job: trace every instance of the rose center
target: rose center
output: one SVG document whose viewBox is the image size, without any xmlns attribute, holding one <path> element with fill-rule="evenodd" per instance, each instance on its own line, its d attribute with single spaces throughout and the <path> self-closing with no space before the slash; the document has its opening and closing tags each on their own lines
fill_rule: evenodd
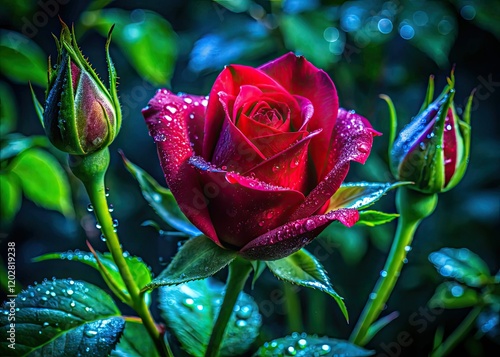
<svg viewBox="0 0 500 357">
<path fill-rule="evenodd" d="M 280 112 L 275 109 L 271 108 L 261 108 L 254 114 L 253 118 L 254 120 L 266 125 L 273 127 L 279 127 L 283 122 L 283 120 Z"/>
</svg>

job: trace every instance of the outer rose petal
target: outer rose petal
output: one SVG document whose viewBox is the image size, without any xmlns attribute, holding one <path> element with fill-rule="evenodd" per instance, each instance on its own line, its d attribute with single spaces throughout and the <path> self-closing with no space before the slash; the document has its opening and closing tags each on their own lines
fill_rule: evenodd
<svg viewBox="0 0 500 357">
<path fill-rule="evenodd" d="M 330 144 L 329 143 L 330 151 L 328 159 L 331 170 L 325 177 L 310 193 L 306 198 L 305 202 L 291 216 L 292 220 L 308 217 L 316 212 L 321 208 L 327 208 L 325 204 L 338 189 L 348 173 L 350 162 L 352 160 L 360 163 L 364 163 L 370 154 L 374 136 L 381 134 L 374 130 L 366 119 L 352 111 L 347 111 L 341 108 L 338 113 L 338 116 Z"/>
<path fill-rule="evenodd" d="M 334 127 L 338 109 L 339 108 L 337 92 L 331 79 L 324 71 L 317 68 L 301 56 L 297 56 L 291 52 L 258 68 L 274 79 L 293 95 L 298 95 L 306 98 L 310 100 L 314 109 L 314 113 L 308 124 L 308 130 L 313 131 L 319 129 L 323 130 L 319 137 L 311 144 L 309 149 L 312 161 L 316 166 L 316 175 L 321 180 L 324 176 L 324 165 L 328 154 L 327 150 Z"/>
<path fill-rule="evenodd" d="M 256 259 L 261 260 L 275 260 L 283 258 L 297 251 L 309 243 L 326 228 L 328 224 L 335 220 L 337 220 L 349 227 L 355 224 L 359 218 L 359 214 L 357 210 L 353 209 L 341 209 L 322 215 L 317 215 L 293 221 L 270 231 L 253 240 L 243 247 L 239 253 L 244 257 L 252 260 Z"/>
<path fill-rule="evenodd" d="M 258 87 L 260 85 L 268 85 L 280 89 L 285 93 L 287 92 L 284 88 L 273 79 L 259 70 L 254 68 L 240 65 L 229 65 L 218 76 L 210 92 L 205 123 L 205 136 L 202 155 L 206 160 L 210 160 L 222 127 L 225 116 L 224 110 L 219 101 L 218 93 L 223 92 L 230 96 L 236 97 L 240 90 L 240 86 L 247 84 Z"/>
<path fill-rule="evenodd" d="M 240 248 L 255 237 L 287 222 L 289 214 L 300 205 L 304 198 L 302 193 L 285 188 L 267 184 L 253 178 L 245 177 L 233 172 L 227 172 L 209 164 L 202 157 L 194 157 L 189 161 L 197 170 L 203 186 L 203 191 L 208 202 L 208 207 L 213 224 L 220 240 L 234 248 Z"/>
<path fill-rule="evenodd" d="M 190 131 L 197 133 L 204 118 L 204 107 L 201 103 L 204 97 L 190 96 L 180 97 L 163 88 L 151 99 L 147 107 L 142 111 L 151 135 L 156 142 L 160 161 L 167 183 L 181 209 L 193 224 L 216 243 L 220 244 L 209 214 L 206 204 L 200 194 L 202 190 L 197 171 L 189 164 L 189 158 L 194 155 L 190 140 Z M 194 143 L 194 147 L 200 147 L 202 136 L 199 136 L 199 140 Z M 189 117 L 193 114 L 194 118 Z"/>
</svg>

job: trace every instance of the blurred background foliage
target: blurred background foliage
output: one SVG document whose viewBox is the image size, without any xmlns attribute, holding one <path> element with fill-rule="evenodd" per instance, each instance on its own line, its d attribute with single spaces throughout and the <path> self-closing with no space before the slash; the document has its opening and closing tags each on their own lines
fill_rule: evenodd
<svg viewBox="0 0 500 357">
<path fill-rule="evenodd" d="M 436 75 L 436 88 L 442 88 L 454 65 L 457 87 L 455 104 L 460 111 L 473 88 L 477 89 L 472 108 L 472 145 L 469 169 L 463 181 L 452 191 L 441 195 L 436 212 L 420 227 L 398 284 L 383 314 L 399 311 L 399 316 L 379 333 L 367 347 L 382 351 L 384 346 L 396 340 L 398 332 L 407 330 L 412 340 L 411 347 L 401 347 L 404 355 L 423 355 L 431 349 L 435 332 L 442 325 L 445 336 L 467 315 L 468 308 L 447 310 L 438 314 L 422 314 L 442 279 L 428 260 L 429 254 L 445 247 L 467 247 L 485 261 L 492 275 L 500 270 L 500 244 L 498 237 L 500 210 L 499 172 L 500 134 L 498 118 L 500 75 L 497 52 L 500 46 L 500 2 L 481 0 L 368 0 L 352 1 L 314 0 L 217 0 L 121 1 L 99 0 L 91 2 L 67 0 L 14 1 L 0 0 L 0 68 L 1 134 L 0 177 L 2 220 L 0 243 L 4 255 L 7 240 L 17 242 L 17 281 L 23 286 L 52 277 L 85 279 L 105 288 L 95 270 L 70 263 L 50 261 L 32 263 L 31 258 L 50 252 L 86 248 L 85 239 L 102 252 L 105 247 L 92 214 L 86 211 L 88 199 L 76 180 L 68 173 L 64 155 L 48 146 L 33 106 L 28 81 L 32 84 L 39 98 L 43 98 L 46 81 L 46 57 L 57 53 L 51 34 L 60 32 L 59 15 L 65 22 L 74 24 L 81 48 L 99 73 L 105 74 L 104 37 L 114 23 L 111 53 L 120 77 L 119 91 L 123 112 L 123 123 L 120 135 L 111 146 L 112 160 L 107 182 L 124 247 L 147 262 L 158 275 L 176 251 L 179 237 L 165 225 L 161 234 L 142 222 L 157 219 L 119 157 L 118 148 L 160 182 L 164 182 L 153 142 L 149 136 L 140 111 L 159 87 L 167 87 L 176 92 L 206 94 L 223 66 L 230 63 L 258 66 L 289 51 L 302 55 L 329 74 L 336 85 L 341 105 L 367 117 L 376 129 L 387 134 L 375 139 L 373 152 L 366 165 L 352 165 L 347 181 L 393 181 L 387 165 L 388 110 L 378 94 L 390 95 L 396 106 L 401 128 L 417 113 L 423 100 L 429 74 Z M 392 222 L 375 228 L 359 227 L 348 229 L 334 223 L 309 247 L 330 273 L 335 288 L 345 299 L 352 321 L 356 320 L 383 265 L 395 226 Z M 346 339 L 355 323 L 347 325 L 333 300 L 320 292 L 298 289 L 303 319 L 300 323 L 306 332 Z M 283 285 L 266 272 L 252 292 L 264 318 L 260 343 L 293 332 L 285 314 L 286 304 L 283 298 Z M 500 332 L 498 310 L 480 318 L 477 328 L 458 348 L 472 356 L 480 356 L 499 346 Z M 395 212 L 393 192 L 375 207 L 386 212 Z"/>
</svg>

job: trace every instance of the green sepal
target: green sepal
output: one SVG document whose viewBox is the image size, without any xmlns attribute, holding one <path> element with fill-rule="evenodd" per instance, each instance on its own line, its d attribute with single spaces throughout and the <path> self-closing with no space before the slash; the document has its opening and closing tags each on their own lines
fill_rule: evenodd
<svg viewBox="0 0 500 357">
<path fill-rule="evenodd" d="M 44 126 L 43 115 L 44 109 L 43 111 L 43 107 L 41 104 L 38 100 L 34 92 L 34 91 L 30 81 L 29 84 L 33 102 L 35 107 L 35 111 L 39 119 L 42 126 L 43 128 Z"/>
<path fill-rule="evenodd" d="M 161 273 L 141 290 L 144 291 L 167 285 L 175 285 L 185 283 L 194 280 L 204 279 L 212 276 L 233 261 L 237 257 L 237 252 L 221 248 L 206 236 L 201 235 L 190 239 L 186 241 L 174 257 L 171 263 Z"/>
<path fill-rule="evenodd" d="M 369 207 L 375 203 L 389 191 L 395 188 L 412 184 L 412 182 L 404 181 L 391 183 L 365 182 L 344 183 L 340 187 L 330 199 L 330 203 L 327 212 L 333 210 L 337 210 L 341 208 L 353 208 L 360 210 Z"/>
<path fill-rule="evenodd" d="M 348 313 L 343 299 L 333 288 L 326 271 L 322 265 L 313 255 L 303 248 L 295 253 L 285 258 L 277 260 L 265 262 L 270 270 L 277 278 L 293 284 L 315 289 L 325 292 L 336 300 L 346 320 L 349 321 Z"/>
<path fill-rule="evenodd" d="M 388 153 L 388 158 L 390 158 L 393 146 L 394 141 L 395 141 L 397 129 L 397 115 L 395 107 L 390 97 L 386 95 L 382 94 L 378 96 L 386 102 L 388 106 L 390 122 L 389 136 Z M 396 176 L 395 172 L 393 174 Z"/>
<path fill-rule="evenodd" d="M 434 95 L 434 75 L 430 75 L 427 89 L 425 98 L 423 103 L 417 115 L 421 113 L 432 103 Z"/>
<path fill-rule="evenodd" d="M 109 48 L 111 40 L 113 30 L 115 26 L 114 23 L 109 30 L 105 45 L 106 59 L 108 69 L 109 81 L 109 92 L 111 97 L 111 101 L 115 109 L 116 119 L 116 131 L 114 135 L 115 137 L 119 132 L 121 127 L 122 117 L 120 102 L 118 97 L 117 88 L 117 75 L 115 67 L 113 62 L 109 53 Z"/>
</svg>

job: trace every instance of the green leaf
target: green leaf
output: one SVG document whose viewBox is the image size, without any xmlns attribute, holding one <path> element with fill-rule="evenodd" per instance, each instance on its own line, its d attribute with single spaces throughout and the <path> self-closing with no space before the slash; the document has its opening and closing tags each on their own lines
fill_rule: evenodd
<svg viewBox="0 0 500 357">
<path fill-rule="evenodd" d="M 106 9 L 102 10 L 89 11 L 82 14 L 82 22 L 89 27 L 95 28 L 106 37 L 110 28 L 114 23 L 113 42 L 117 44 L 139 75 L 156 86 L 163 86 L 168 85 L 173 73 L 177 56 L 177 36 L 168 21 L 155 12 L 137 9 L 132 12 L 120 9 Z"/>
<path fill-rule="evenodd" d="M 66 175 L 59 163 L 53 156 L 44 151 L 37 149 L 26 150 L 12 162 L 11 168 L 11 172 L 18 177 L 24 193 L 26 197 L 44 208 L 57 210 L 67 217 L 74 217 L 74 212 L 72 206 L 69 183 Z"/>
<path fill-rule="evenodd" d="M 358 357 L 375 355 L 375 351 L 365 349 L 347 341 L 325 337 L 310 336 L 305 333 L 293 333 L 292 335 L 274 340 L 270 342 L 266 342 L 252 357 L 265 357 L 284 356 L 307 357 L 314 356 L 335 357 L 341 356 Z"/>
<path fill-rule="evenodd" d="M 356 224 L 359 225 L 363 225 L 372 227 L 388 223 L 395 219 L 395 218 L 399 217 L 399 214 L 392 213 L 388 213 L 372 210 L 368 210 L 366 211 L 359 211 L 360 218 Z"/>
<path fill-rule="evenodd" d="M 482 303 L 482 299 L 476 291 L 466 286 L 456 282 L 444 282 L 437 287 L 433 296 L 428 303 L 431 308 L 443 308 L 452 309 L 470 307 Z"/>
<path fill-rule="evenodd" d="M 235 259 L 237 254 L 235 251 L 227 250 L 220 247 L 205 236 L 199 236 L 186 241 L 174 257 L 172 261 L 151 283 L 146 285 L 145 289 L 151 289 L 165 285 L 175 285 L 180 284 L 194 280 L 204 279 L 213 275 L 222 269 Z"/>
<path fill-rule="evenodd" d="M 326 271 L 317 259 L 305 249 L 302 249 L 297 252 L 285 258 L 273 261 L 265 261 L 268 267 L 276 277 L 290 283 L 315 289 L 325 292 L 335 299 L 339 306 L 347 321 L 349 320 L 348 313 L 342 297 L 339 296 L 333 288 Z"/>
<path fill-rule="evenodd" d="M 0 30 L 0 71 L 13 81 L 19 82 L 24 84 L 30 81 L 40 86 L 47 86 L 47 71 L 46 56 L 40 47 L 32 40 L 20 33 L 6 30 Z"/>
<path fill-rule="evenodd" d="M 126 158 L 122 152 L 123 163 L 127 169 L 139 183 L 143 196 L 156 213 L 168 224 L 174 228 L 191 236 L 197 236 L 202 234 L 187 218 L 180 209 L 171 191 L 161 186 L 146 172 Z"/>
<path fill-rule="evenodd" d="M 159 355 L 155 347 L 155 345 L 144 326 L 140 320 L 132 320 L 128 319 L 125 323 L 125 327 L 123 335 L 113 351 L 112 351 L 110 356 L 115 357 L 158 357 Z"/>
<path fill-rule="evenodd" d="M 348 183 L 342 184 L 335 194 L 330 199 L 330 204 L 327 211 L 340 209 L 341 208 L 354 208 L 359 210 L 370 206 L 376 202 L 389 191 L 395 188 L 405 185 L 410 184 L 410 182 L 382 183 L 358 182 L 356 183 Z"/>
<path fill-rule="evenodd" d="M 58 252 L 45 254 L 32 259 L 35 263 L 47 260 L 60 259 L 80 262 L 90 266 L 101 272 L 103 279 L 113 292 L 124 302 L 128 299 L 129 295 L 126 286 L 112 257 L 111 253 L 107 252 L 103 253 L 95 252 L 101 264 L 101 267 L 92 253 L 78 250 L 72 251 L 70 250 L 66 252 Z M 125 260 L 131 272 L 133 279 L 140 288 L 150 283 L 152 279 L 152 274 L 150 269 L 140 257 L 131 256 L 124 252 Z"/>
<path fill-rule="evenodd" d="M 454 248 L 443 248 L 438 251 L 430 254 L 429 257 L 430 262 L 433 263 L 438 272 L 444 277 L 448 278 L 452 278 L 469 286 L 474 287 L 480 287 L 494 282 L 494 278 L 491 277 L 488 267 L 484 261 L 477 255 L 466 248 L 462 248 L 458 249 Z"/>
<path fill-rule="evenodd" d="M 4 81 L 0 81 L 0 138 L 3 138 L 4 135 L 14 130 L 16 125 L 17 115 L 16 103 L 15 98 L 12 92 L 12 88 Z"/>
<path fill-rule="evenodd" d="M 89 283 L 69 279 L 59 280 L 53 279 L 31 287 L 20 293 L 15 300 L 15 349 L 9 348 L 8 331 L 11 321 L 9 321 L 10 300 L 3 304 L 3 310 L 0 316 L 0 347 L 1 355 L 18 356 L 24 356 L 28 354 L 39 356 L 51 356 L 58 357 L 82 355 L 89 356 L 101 356 L 108 355 L 121 336 L 125 321 L 120 316 L 120 312 L 109 295 L 99 288 Z"/>
<path fill-rule="evenodd" d="M 162 315 L 170 331 L 174 333 L 184 349 L 191 355 L 197 357 L 203 357 L 224 297 L 224 285 L 216 280 L 209 277 L 209 279 L 193 281 L 181 285 L 161 287 L 159 298 Z M 250 296 L 242 292 L 239 296 L 234 308 L 234 312 L 229 320 L 221 348 L 220 356 L 239 356 L 249 349 L 251 345 L 258 335 L 262 320 L 257 305 Z"/>
<path fill-rule="evenodd" d="M 0 222 L 2 227 L 7 226 L 11 223 L 20 208 L 22 200 L 22 192 L 17 180 L 17 178 L 7 173 L 5 174 L 0 174 L 0 196 L 1 194 L 0 205 L 1 211 L 2 213 Z"/>
<path fill-rule="evenodd" d="M 6 160 L 16 156 L 20 154 L 26 150 L 35 147 L 48 147 L 49 142 L 46 136 L 31 136 L 27 137 L 21 134 L 17 133 L 11 133 L 2 138 L 0 154 L 0 161 Z"/>
<path fill-rule="evenodd" d="M 331 43 L 325 40 L 324 33 L 326 28 L 332 27 L 332 23 L 326 12 L 317 11 L 298 14 L 283 14 L 280 23 L 280 28 L 282 32 L 286 48 L 304 56 L 319 68 L 328 68 L 341 57 L 335 56 L 330 50 Z"/>
</svg>

